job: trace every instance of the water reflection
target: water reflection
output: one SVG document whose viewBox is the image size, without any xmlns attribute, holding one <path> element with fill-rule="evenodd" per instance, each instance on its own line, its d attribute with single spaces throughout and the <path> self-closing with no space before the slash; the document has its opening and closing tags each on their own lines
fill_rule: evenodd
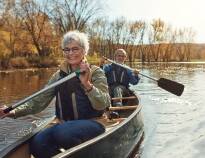
<svg viewBox="0 0 205 158">
<path fill-rule="evenodd" d="M 0 87 L 0 103 L 3 104 L 10 104 L 24 97 L 29 95 L 42 88 L 42 87 L 46 82 L 51 75 L 55 70 L 56 69 L 33 69 L 35 70 L 30 70 L 26 71 L 21 70 L 9 72 L 0 72 L 0 85 L 3 85 L 1 86 Z"/>
<path fill-rule="evenodd" d="M 134 87 L 140 96 L 143 107 L 143 112 L 145 128 L 145 138 L 141 148 L 142 149 L 141 158 L 165 158 L 163 157 L 170 158 L 176 157 L 185 158 L 203 158 L 205 153 L 202 146 L 205 144 L 205 108 L 204 104 L 205 100 L 205 86 L 204 82 L 205 70 L 205 64 L 203 63 L 192 64 L 184 63 L 172 63 L 166 64 L 162 63 L 142 65 L 138 63 L 134 63 L 135 67 L 139 69 L 144 74 L 157 79 L 162 78 L 167 78 L 185 84 L 185 89 L 183 95 L 178 97 L 158 87 L 156 82 L 141 76 L 140 83 Z M 30 71 L 4 72 L 0 72 L 0 104 L 10 104 L 40 89 L 56 69 L 42 69 L 38 70 Z M 7 118 L 0 121 L 1 130 L 0 128 L 0 149 L 12 142 L 24 133 L 24 131 L 31 128 L 31 121 L 40 119 L 51 115 L 52 107 L 46 110 L 42 113 L 35 116 L 36 117 L 30 116 L 14 120 Z"/>
<path fill-rule="evenodd" d="M 149 75 L 158 78 L 165 77 L 182 83 L 186 86 L 183 94 L 181 97 L 177 97 L 161 89 L 155 88 L 157 86 L 155 84 L 148 81 L 146 83 L 143 78 L 143 84 L 138 85 L 137 89 L 141 97 L 143 107 L 143 111 L 145 124 L 145 135 L 146 133 L 145 141 L 143 145 L 143 151 L 141 157 L 144 158 L 156 157 L 159 158 L 170 157 L 168 158 L 176 157 L 185 158 L 204 157 L 204 152 L 200 146 L 202 144 L 204 144 L 205 140 L 205 123 L 204 125 L 205 119 L 204 115 L 205 109 L 203 105 L 205 101 L 205 86 L 204 82 L 205 70 L 205 64 L 177 64 L 173 66 L 172 64 L 159 64 L 155 65 L 144 66 L 144 72 L 149 71 Z M 147 90 L 148 85 L 151 89 Z"/>
<path fill-rule="evenodd" d="M 7 104 L 7 105 L 12 104 L 30 95 L 42 88 L 43 86 L 47 81 L 56 69 L 31 69 L 27 70 L 21 70 L 13 71 L 5 72 L 7 71 L 1 72 L 0 73 L 0 105 Z M 48 106 L 47 110 L 46 110 L 39 114 L 31 116 L 31 115 L 14 120 L 9 118 L 6 118 L 2 120 L 0 120 L 0 127 L 1 125 L 0 134 L 0 150 L 4 148 L 18 139 L 32 131 L 34 127 L 31 123 L 35 120 L 34 124 L 35 123 L 39 121 L 42 122 L 43 118 L 46 118 L 53 115 L 53 108 Z"/>
</svg>

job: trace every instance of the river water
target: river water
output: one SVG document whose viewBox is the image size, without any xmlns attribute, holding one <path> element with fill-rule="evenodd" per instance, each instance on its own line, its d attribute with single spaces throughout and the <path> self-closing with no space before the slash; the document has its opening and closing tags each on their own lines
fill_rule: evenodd
<svg viewBox="0 0 205 158">
<path fill-rule="evenodd" d="M 185 89 L 183 95 L 179 97 L 172 94 L 164 90 L 157 86 L 156 82 L 155 82 L 142 76 L 139 85 L 133 87 L 138 93 L 141 99 L 141 103 L 143 106 L 143 110 L 142 110 L 145 128 L 145 136 L 144 141 L 141 146 L 140 155 L 141 158 L 171 158 L 175 157 L 180 158 L 204 158 L 205 152 L 204 148 L 205 142 L 205 104 L 205 86 L 204 82 L 205 76 L 205 63 L 170 63 L 168 64 L 156 63 L 149 65 L 144 65 L 144 66 L 137 64 L 136 66 L 142 73 L 157 79 L 162 78 L 166 78 L 185 84 Z M 56 69 L 37 69 L 35 70 L 31 69 L 28 70 L 4 71 L 0 72 L 0 105 L 7 104 L 12 104 L 42 88 L 48 79 Z M 1 150 L 34 128 L 31 124 L 32 121 L 37 124 L 46 118 L 53 115 L 53 108 L 49 106 L 46 110 L 39 114 L 34 116 L 28 116 L 14 120 L 9 118 L 6 118 L 0 121 L 0 150 Z"/>
</svg>

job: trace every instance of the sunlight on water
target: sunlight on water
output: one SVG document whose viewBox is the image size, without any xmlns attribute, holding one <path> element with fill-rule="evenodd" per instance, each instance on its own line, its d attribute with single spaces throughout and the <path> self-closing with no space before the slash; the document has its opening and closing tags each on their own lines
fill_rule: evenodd
<svg viewBox="0 0 205 158">
<path fill-rule="evenodd" d="M 156 88 L 152 88 L 141 93 L 142 99 L 142 103 L 144 107 L 143 111 L 145 123 L 145 140 L 143 146 L 142 158 L 148 158 L 153 157 L 162 158 L 166 157 L 171 158 L 175 157 L 186 158 L 200 158 L 204 157 L 204 149 L 200 146 L 205 144 L 205 108 L 203 104 L 205 101 L 205 92 L 204 75 L 205 77 L 204 69 L 204 65 L 195 65 L 195 67 L 187 66 L 189 67 L 180 68 L 179 72 L 174 73 L 174 70 L 179 69 L 175 67 L 169 67 L 169 70 L 160 70 L 163 72 L 155 72 L 159 74 L 158 78 L 163 77 L 175 80 L 184 84 L 185 84 L 185 89 L 183 95 L 179 97 L 169 94 L 165 91 Z M 148 87 L 150 87 L 150 84 L 147 85 L 139 85 L 140 93 L 141 91 L 141 86 Z M 156 75 L 153 72 L 154 68 L 152 71 L 152 75 Z M 170 76 L 174 74 L 178 76 Z"/>
</svg>

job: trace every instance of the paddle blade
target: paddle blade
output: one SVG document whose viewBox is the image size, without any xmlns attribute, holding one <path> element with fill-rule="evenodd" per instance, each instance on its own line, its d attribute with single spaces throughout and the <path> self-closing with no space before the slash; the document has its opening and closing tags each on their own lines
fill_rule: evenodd
<svg viewBox="0 0 205 158">
<path fill-rule="evenodd" d="M 169 92 L 170 92 L 178 96 L 181 96 L 182 92 L 183 94 L 184 89 L 184 85 L 174 81 L 168 79 L 162 78 L 161 78 L 156 82 L 158 82 L 158 86 L 164 89 Z"/>
</svg>

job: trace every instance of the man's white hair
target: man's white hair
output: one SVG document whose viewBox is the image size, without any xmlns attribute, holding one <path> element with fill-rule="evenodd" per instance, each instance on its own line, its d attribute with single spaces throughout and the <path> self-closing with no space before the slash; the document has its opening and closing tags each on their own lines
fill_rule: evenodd
<svg viewBox="0 0 205 158">
<path fill-rule="evenodd" d="M 126 57 L 127 55 L 127 54 L 125 50 L 123 49 L 117 49 L 115 52 L 115 56 L 120 52 L 122 52 Z"/>
</svg>

